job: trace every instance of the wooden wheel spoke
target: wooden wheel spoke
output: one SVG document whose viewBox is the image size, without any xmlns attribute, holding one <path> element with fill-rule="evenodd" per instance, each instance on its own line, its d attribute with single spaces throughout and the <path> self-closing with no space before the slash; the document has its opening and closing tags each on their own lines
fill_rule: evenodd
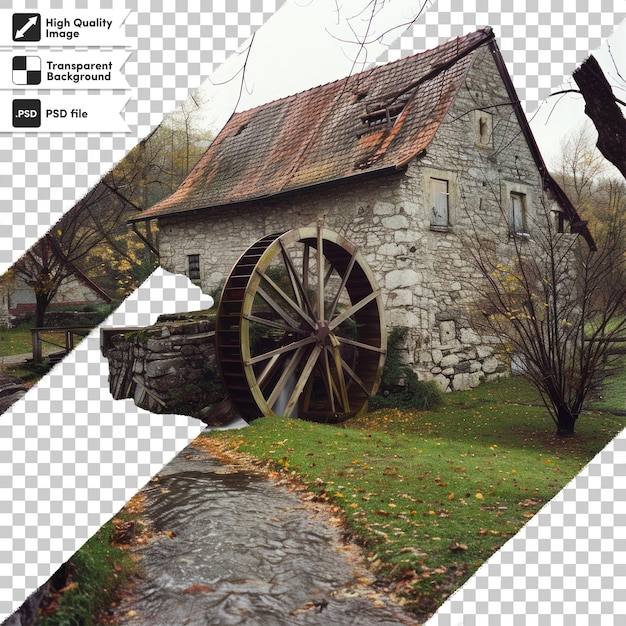
<svg viewBox="0 0 626 626">
<path fill-rule="evenodd" d="M 324 263 L 323 246 L 322 229 L 320 224 L 318 224 L 317 231 L 317 248 L 316 252 L 317 264 L 317 292 L 318 314 L 318 320 L 322 321 L 325 319 L 324 314 Z"/>
<path fill-rule="evenodd" d="M 355 249 L 352 255 L 348 265 L 344 274 L 341 283 L 333 300 L 330 307 L 329 314 L 329 319 L 332 319 L 335 313 L 341 294 L 344 290 L 349 279 L 356 260 L 357 254 L 357 250 Z"/>
<path fill-rule="evenodd" d="M 335 364 L 336 373 L 339 390 L 339 395 L 341 403 L 345 412 L 349 412 L 349 401 L 345 377 L 343 373 L 342 360 L 340 352 L 340 345 L 336 338 L 332 335 L 330 335 L 332 346 L 332 352 Z"/>
<path fill-rule="evenodd" d="M 295 372 L 306 351 L 304 346 L 300 346 L 293 354 L 284 368 L 279 379 L 268 398 L 267 401 L 268 406 L 273 409 L 283 390 Z"/>
<path fill-rule="evenodd" d="M 331 352 L 331 348 L 327 345 L 322 353 L 323 362 L 320 366 L 320 376 L 324 385 L 328 399 L 330 403 L 330 408 L 333 414 L 337 412 L 336 400 L 341 404 L 341 395 L 335 381 L 328 357 L 328 353 Z"/>
<path fill-rule="evenodd" d="M 299 329 L 299 323 L 274 301 L 274 300 L 260 285 L 257 289 L 257 293 L 272 309 L 276 313 L 293 329 Z M 307 323 L 313 327 L 314 322 L 307 316 L 304 313 L 297 305 L 294 308 Z"/>
<path fill-rule="evenodd" d="M 333 405 L 335 402 L 335 398 L 345 413 L 346 408 L 343 405 L 342 399 L 341 392 L 337 385 L 337 382 L 333 376 L 331 371 L 329 371 L 329 376 L 330 376 L 329 380 L 332 388 L 333 398 Z"/>
<path fill-rule="evenodd" d="M 303 411 L 306 412 L 310 410 L 311 397 L 313 392 L 314 382 L 314 376 L 311 376 L 307 382 L 303 394 L 302 403 L 301 403 Z"/>
<path fill-rule="evenodd" d="M 315 342 L 316 340 L 314 336 L 309 336 L 289 344 L 252 357 L 245 361 L 245 365 L 253 365 L 255 364 L 271 358 L 277 355 L 283 354 L 300 348 Z"/>
<path fill-rule="evenodd" d="M 381 347 L 375 346 L 361 342 L 356 341 L 351 339 L 339 336 L 336 336 L 340 343 L 350 345 L 358 348 L 367 350 L 381 354 L 385 352 Z"/>
<path fill-rule="evenodd" d="M 324 277 L 324 291 L 325 291 L 328 285 L 328 283 L 332 274 L 335 269 L 333 265 L 329 264 Z"/>
<path fill-rule="evenodd" d="M 313 348 L 307 360 L 291 395 L 288 401 L 284 412 L 287 417 L 291 416 L 299 398 L 312 373 L 322 350 L 321 346 L 317 343 Z"/>
<path fill-rule="evenodd" d="M 331 331 L 338 327 L 343 322 L 371 302 L 378 297 L 380 291 L 377 289 L 368 294 L 368 295 L 355 304 L 346 309 L 331 321 L 328 326 Z"/>
<path fill-rule="evenodd" d="M 310 249 L 309 244 L 305 242 L 303 251 L 302 274 L 303 278 L 302 282 L 305 292 L 307 292 L 307 297 L 308 299 L 309 277 Z M 313 306 L 311 308 L 312 312 L 314 312 Z"/>
<path fill-rule="evenodd" d="M 354 371 L 346 362 L 342 357 L 341 362 L 342 367 L 352 379 L 368 396 L 371 395 L 371 390 L 369 390 L 358 375 Z"/>
<path fill-rule="evenodd" d="M 257 377 L 257 383 L 262 389 L 266 382 L 269 378 L 273 371 L 281 356 L 281 354 L 276 354 L 270 358 L 269 361 Z"/>
<path fill-rule="evenodd" d="M 301 334 L 302 335 L 307 332 L 299 328 L 282 324 L 278 321 L 261 317 L 256 316 L 251 314 L 244 314 L 242 317 L 247 320 L 261 325 L 281 330 L 285 332 Z"/>
<path fill-rule="evenodd" d="M 331 410 L 334 414 L 336 412 L 335 397 L 339 397 L 336 386 L 333 379 L 328 358 L 328 351 L 326 348 L 323 353 L 323 358 L 322 379 L 326 389 L 327 395 L 331 404 Z"/>
<path fill-rule="evenodd" d="M 307 311 L 310 316 L 314 316 L 314 310 L 306 289 L 306 283 L 303 278 L 302 283 L 300 282 L 296 268 L 292 258 L 281 239 L 279 240 L 281 248 L 281 252 L 296 299 L 300 308 Z"/>
<path fill-rule="evenodd" d="M 257 272 L 267 283 L 284 301 L 292 309 L 304 320 L 312 326 L 314 325 L 313 319 L 309 315 L 304 309 L 287 294 L 284 291 L 281 287 L 261 270 L 257 270 Z"/>
<path fill-rule="evenodd" d="M 326 356 L 326 351 L 323 350 L 315 365 L 314 371 L 306 383 L 302 396 L 301 407 L 305 413 L 311 410 L 311 399 L 314 393 L 315 384 L 318 380 L 323 384 L 326 392 L 326 396 L 331 403 L 331 411 L 334 411 L 334 400 L 329 389 L 325 371 L 321 358 Z"/>
</svg>

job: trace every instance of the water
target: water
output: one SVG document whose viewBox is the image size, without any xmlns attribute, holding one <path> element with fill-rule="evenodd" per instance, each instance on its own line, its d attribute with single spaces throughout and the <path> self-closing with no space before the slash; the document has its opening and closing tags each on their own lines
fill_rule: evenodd
<svg viewBox="0 0 626 626">
<path fill-rule="evenodd" d="M 278 487 L 254 472 L 222 465 L 202 450 L 191 445 L 180 454 L 142 491 L 147 496 L 145 517 L 153 522 L 152 530 L 159 534 L 146 545 L 137 548 L 143 573 L 131 597 L 125 599 L 116 611 L 120 626 L 281 625 L 301 624 L 379 626 L 418 623 L 363 582 L 366 578 L 373 579 L 365 570 L 354 548 L 341 543 L 341 530 L 316 514 L 294 494 Z"/>
</svg>

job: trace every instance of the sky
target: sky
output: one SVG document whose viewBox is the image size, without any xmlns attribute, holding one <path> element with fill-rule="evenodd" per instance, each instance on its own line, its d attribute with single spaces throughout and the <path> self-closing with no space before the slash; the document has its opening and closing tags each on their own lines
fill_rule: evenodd
<svg viewBox="0 0 626 626">
<path fill-rule="evenodd" d="M 537 110 L 527 114 L 534 134 L 541 151 L 548 165 L 554 167 L 561 152 L 561 143 L 584 124 L 590 128 L 593 136 L 598 137 L 592 124 L 584 112 L 585 100 L 578 94 L 553 95 L 543 101 Z M 612 87 L 617 98 L 626 101 L 626 20 L 616 28 L 611 37 L 604 41 L 599 49 L 590 51 L 599 62 Z M 576 88 L 575 82 L 571 79 L 562 85 L 563 89 Z M 618 170 L 610 166 L 612 171 L 619 176 Z M 621 69 L 622 78 L 616 73 Z"/>
<path fill-rule="evenodd" d="M 360 14 L 366 0 L 345 0 L 338 9 L 334 0 L 288 0 L 257 32 L 252 43 L 244 45 L 239 55 L 232 57 L 218 69 L 201 90 L 210 105 L 209 122 L 213 128 L 220 129 L 237 103 L 238 110 L 244 110 L 318 85 L 327 83 L 364 69 L 367 63 L 374 61 L 403 30 L 396 28 L 384 37 L 382 42 L 374 42 L 361 52 L 352 29 L 362 33 L 370 14 Z M 387 9 L 376 15 L 375 31 L 370 31 L 370 38 L 383 33 L 399 23 L 404 23 L 419 10 L 421 2 L 404 2 L 401 8 L 392 2 L 387 4 Z M 245 61 L 245 88 L 238 103 L 242 76 L 238 73 Z"/>
<path fill-rule="evenodd" d="M 418 12 L 424 1 L 390 0 L 377 3 L 382 6 L 369 26 L 372 2 L 365 0 L 288 0 L 257 32 L 252 42 L 248 42 L 219 68 L 200 88 L 207 123 L 216 133 L 235 109 L 244 110 L 361 71 L 385 54 L 390 44 L 406 31 L 406 25 Z M 549 167 L 554 167 L 563 139 L 586 121 L 583 99 L 578 95 L 547 97 L 539 106 L 523 102 L 539 147 Z M 575 53 L 579 63 L 590 51 L 595 54 L 613 84 L 626 87 L 626 82 L 616 75 L 613 61 L 607 51 L 607 42 L 611 48 L 613 58 L 626 78 L 626 22 L 622 22 L 600 51 L 579 49 Z M 416 37 L 416 41 L 427 32 L 425 24 L 436 22 L 437 3 L 430 0 L 425 3 L 430 8 L 410 30 Z M 507 15 L 503 14 L 500 25 L 494 27 L 498 43 L 506 58 L 507 49 L 519 45 L 519 39 L 512 41 L 498 34 L 507 32 Z M 553 91 L 574 86 L 570 77 L 558 72 L 562 65 L 556 65 L 556 74 L 551 78 Z M 525 79 L 512 71 L 511 62 L 506 63 L 518 91 Z M 469 32 L 487 24 L 472 24 L 466 19 L 462 32 Z M 357 36 L 368 39 L 368 46 L 362 47 L 356 43 Z M 242 87 L 242 70 L 245 62 L 245 82 Z M 513 21 L 519 18 L 520 13 L 511 13 Z M 551 51 L 543 50 L 544 58 L 549 58 Z M 615 94 L 626 100 L 626 92 Z M 485 0 L 486 5 L 500 4 Z M 408 54 L 403 44 L 402 56 Z"/>
</svg>

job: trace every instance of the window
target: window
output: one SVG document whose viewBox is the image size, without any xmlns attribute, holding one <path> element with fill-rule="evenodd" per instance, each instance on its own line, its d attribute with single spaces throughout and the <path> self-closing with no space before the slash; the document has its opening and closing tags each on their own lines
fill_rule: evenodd
<svg viewBox="0 0 626 626">
<path fill-rule="evenodd" d="M 200 273 L 200 254 L 192 254 L 188 256 L 188 277 L 192 280 L 198 280 L 201 278 Z"/>
<path fill-rule="evenodd" d="M 527 235 L 526 214 L 526 195 L 518 192 L 511 192 L 510 196 L 511 208 L 511 215 L 510 220 L 511 234 L 515 236 L 522 236 Z"/>
<path fill-rule="evenodd" d="M 564 234 L 565 230 L 564 224 L 566 219 L 563 210 L 556 208 L 552 208 L 552 214 L 554 218 L 554 222 L 556 230 L 559 234 Z"/>
<path fill-rule="evenodd" d="M 493 146 L 492 134 L 493 130 L 493 120 L 492 115 L 486 112 L 478 110 L 475 114 L 475 127 L 476 145 L 477 145 L 483 148 L 492 148 Z"/>
<path fill-rule="evenodd" d="M 448 181 L 442 179 L 430 178 L 430 195 L 431 217 L 431 228 L 435 230 L 447 230 L 450 225 L 449 198 Z"/>
<path fill-rule="evenodd" d="M 449 233 L 457 222 L 457 213 L 461 204 L 459 192 L 459 173 L 452 170 L 424 167 L 422 171 L 422 201 L 420 209 L 420 217 L 424 226 L 432 231 Z"/>
<path fill-rule="evenodd" d="M 362 124 L 369 128 L 374 127 L 376 128 L 386 124 L 392 126 L 403 111 L 409 100 L 409 95 L 405 94 L 386 102 L 379 102 L 366 104 L 365 111 L 360 117 Z M 361 136 L 367 131 L 362 131 L 357 134 Z"/>
</svg>

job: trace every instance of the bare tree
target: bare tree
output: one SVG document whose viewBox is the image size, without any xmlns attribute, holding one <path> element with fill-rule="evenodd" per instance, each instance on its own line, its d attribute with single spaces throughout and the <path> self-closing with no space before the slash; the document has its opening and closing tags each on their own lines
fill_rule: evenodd
<svg viewBox="0 0 626 626">
<path fill-rule="evenodd" d="M 47 308 L 57 294 L 59 286 L 67 276 L 63 270 L 63 266 L 67 267 L 66 263 L 58 258 L 52 245 L 46 235 L 27 251 L 11 268 L 12 273 L 23 280 L 25 284 L 33 289 L 35 296 L 35 326 L 41 327 L 44 323 L 44 315 Z"/>
<path fill-rule="evenodd" d="M 593 145 L 593 130 L 588 122 L 562 140 L 560 147 L 560 155 L 554 166 L 554 178 L 565 192 L 578 211 L 592 208 L 598 203 L 602 182 L 608 179 L 610 172 L 610 165 Z M 589 218 L 588 211 L 586 211 L 585 219 Z"/>
<path fill-rule="evenodd" d="M 57 294 L 63 283 L 80 270 L 88 275 L 100 262 L 96 256 L 90 256 L 99 246 L 116 247 L 116 254 L 122 254 L 120 247 L 115 241 L 115 234 L 122 229 L 126 230 L 125 220 L 128 210 L 127 206 L 102 182 L 92 189 L 12 266 L 13 273 L 34 290 L 35 300 L 35 326 L 43 327 L 46 310 Z"/>
<path fill-rule="evenodd" d="M 482 299 L 481 314 L 475 322 L 480 330 L 492 334 L 517 363 L 523 373 L 539 392 L 556 426 L 558 436 L 573 436 L 575 425 L 594 382 L 606 366 L 614 339 L 623 337 L 626 326 L 626 273 L 625 220 L 622 213 L 616 209 L 602 232 L 597 234 L 597 250 L 591 249 L 583 239 L 573 234 L 559 232 L 558 223 L 551 214 L 550 208 L 545 204 L 533 227 L 531 240 L 513 237 L 508 246 L 510 258 L 502 261 L 502 246 L 485 244 L 477 248 L 475 259 L 482 281 L 477 287 Z"/>
<path fill-rule="evenodd" d="M 134 213 L 145 209 L 174 191 L 206 149 L 210 135 L 199 127 L 194 117 L 196 103 L 183 105 L 177 112 L 160 125 L 109 172 L 33 246 L 12 267 L 13 273 L 34 290 L 36 303 L 35 326 L 43 326 L 46 309 L 54 299 L 62 285 L 78 269 L 119 298 L 129 295 L 154 268 L 156 261 L 150 246 L 150 232 L 141 240 L 128 230 L 127 221 Z"/>
</svg>

